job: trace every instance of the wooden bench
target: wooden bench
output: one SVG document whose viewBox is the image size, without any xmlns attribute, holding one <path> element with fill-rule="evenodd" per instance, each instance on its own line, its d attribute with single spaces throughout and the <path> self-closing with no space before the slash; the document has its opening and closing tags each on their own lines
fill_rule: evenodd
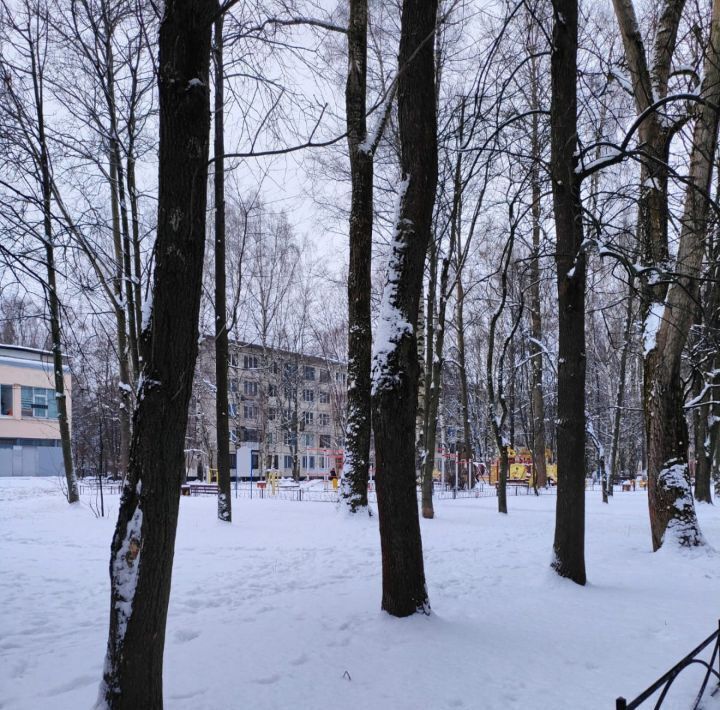
<svg viewBox="0 0 720 710">
<path fill-rule="evenodd" d="M 181 487 L 181 495 L 187 496 L 196 495 L 218 495 L 218 486 L 215 484 L 183 484 Z"/>
</svg>

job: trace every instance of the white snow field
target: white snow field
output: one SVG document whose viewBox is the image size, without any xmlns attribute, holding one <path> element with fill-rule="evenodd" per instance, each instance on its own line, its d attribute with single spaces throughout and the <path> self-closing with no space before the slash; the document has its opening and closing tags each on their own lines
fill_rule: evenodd
<svg viewBox="0 0 720 710">
<path fill-rule="evenodd" d="M 377 518 L 350 520 L 331 503 L 233 499 L 233 524 L 217 522 L 213 497 L 182 497 L 165 652 L 165 707 L 171 710 L 384 710 L 613 708 L 616 695 L 633 698 L 717 628 L 720 611 L 720 554 L 710 551 L 651 553 L 645 493 L 617 493 L 609 506 L 601 505 L 599 492 L 587 493 L 587 564 L 589 583 L 584 589 L 557 577 L 549 570 L 556 496 L 510 496 L 508 517 L 496 514 L 496 498 L 438 501 L 436 519 L 421 524 L 432 615 L 396 620 L 380 612 L 381 578 Z M 70 508 L 63 499 L 57 482 L 39 479 L 0 479 L 0 706 L 1 710 L 89 709 L 96 699 L 105 648 L 109 600 L 108 557 L 119 497 L 109 497 L 110 517 L 94 518 L 87 495 L 81 505 Z M 687 708 L 699 685 L 700 671 L 687 671 L 663 708 Z M 702 505 L 699 514 L 708 544 L 720 550 L 720 508 Z M 703 707 L 720 707 L 718 695 Z"/>
</svg>

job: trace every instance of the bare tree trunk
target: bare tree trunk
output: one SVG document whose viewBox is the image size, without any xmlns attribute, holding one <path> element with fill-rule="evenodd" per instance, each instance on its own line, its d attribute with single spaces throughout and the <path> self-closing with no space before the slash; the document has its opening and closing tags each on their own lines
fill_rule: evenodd
<svg viewBox="0 0 720 710">
<path fill-rule="evenodd" d="M 70 428 L 64 377 L 60 315 L 60 306 L 57 290 L 51 204 L 52 196 L 52 183 L 46 133 L 45 121 L 42 70 L 38 63 L 40 59 L 34 36 L 29 31 L 26 36 L 29 44 L 31 59 L 31 74 L 36 115 L 37 148 L 34 152 L 39 163 L 40 185 L 42 195 L 43 229 L 47 277 L 48 281 L 46 288 L 52 345 L 55 392 L 64 468 L 67 488 L 66 498 L 70 504 L 80 501 L 76 475 L 73 464 Z"/>
<path fill-rule="evenodd" d="M 623 334 L 618 387 L 613 418 L 612 443 L 610 465 L 605 485 L 608 497 L 613 495 L 613 482 L 618 473 L 618 463 L 620 432 L 624 404 L 628 356 L 630 345 L 633 320 L 634 290 L 631 284 L 629 289 L 625 324 Z"/>
<path fill-rule="evenodd" d="M 398 117 L 401 148 L 402 180 L 397 224 L 389 261 L 387 281 L 383 293 L 379 325 L 373 359 L 373 406 L 377 471 L 376 476 L 383 573 L 382 608 L 395 617 L 430 611 L 425 581 L 416 492 L 414 457 L 415 443 L 414 428 L 417 399 L 418 365 L 415 329 L 422 286 L 424 260 L 431 235 L 433 208 L 438 175 L 434 51 L 434 34 L 437 10 L 437 0 L 404 0 L 402 10 L 398 86 Z"/>
<path fill-rule="evenodd" d="M 134 421 L 129 478 L 123 493 L 110 559 L 111 599 L 107 654 L 97 707 L 119 710 L 161 710 L 163 706 L 162 681 L 163 654 L 181 481 L 184 473 L 184 449 L 188 407 L 198 346 L 198 324 L 204 251 L 210 109 L 209 96 L 210 25 L 218 5 L 212 0 L 167 0 L 159 33 L 159 197 L 152 314 L 141 338 L 144 366 Z"/>
<path fill-rule="evenodd" d="M 645 323 L 644 395 L 646 432 L 648 444 L 648 489 L 653 549 L 661 547 L 669 530 L 674 542 L 682 546 L 696 546 L 704 544 L 697 519 L 690 488 L 688 465 L 688 436 L 680 374 L 682 353 L 693 319 L 701 279 L 708 214 L 708 194 L 717 142 L 718 114 L 715 108 L 720 100 L 720 0 L 714 0 L 710 34 L 700 95 L 707 103 L 700 104 L 694 130 L 689 174 L 676 263 L 676 278 L 669 287 L 665 304 L 658 309 L 654 303 Z"/>
<path fill-rule="evenodd" d="M 129 384 L 135 384 L 139 371 L 139 325 L 136 321 L 135 294 L 132 275 L 130 234 L 128 221 L 123 168 L 120 152 L 117 109 L 115 97 L 115 81 L 114 58 L 112 45 L 114 29 L 108 16 L 108 7 L 102 4 L 102 19 L 104 30 L 106 101 L 109 119 L 109 142 L 110 182 L 113 234 L 116 263 L 116 277 L 121 281 L 120 290 L 126 325 L 127 349 L 126 356 L 130 379 L 124 381 Z"/>
<path fill-rule="evenodd" d="M 216 372 L 216 421 L 218 480 L 218 519 L 231 523 L 230 443 L 228 407 L 228 368 L 229 354 L 227 306 L 226 301 L 226 239 L 224 182 L 224 72 L 223 49 L 223 15 L 214 20 L 214 45 L 213 52 L 215 73 L 214 118 L 214 190 L 215 212 L 215 350 Z"/>
<path fill-rule="evenodd" d="M 695 459 L 695 481 L 694 496 L 696 501 L 712 504 L 710 469 L 708 420 L 709 406 L 707 402 L 702 402 L 707 393 L 702 391 L 704 385 L 702 377 L 698 376 L 696 380 L 695 394 L 701 403 L 693 410 L 693 424 Z"/>
<path fill-rule="evenodd" d="M 461 406 L 463 425 L 463 445 L 460 457 L 467 462 L 467 487 L 472 488 L 472 470 L 473 450 L 469 406 L 467 369 L 466 365 L 464 311 L 464 289 L 461 268 L 456 275 L 457 280 L 456 291 L 456 302 L 457 340 L 460 384 Z M 462 250 L 459 240 L 459 228 L 458 230 L 458 243 L 457 252 L 460 257 Z"/>
<path fill-rule="evenodd" d="M 541 309 L 540 270 L 541 206 L 542 194 L 540 180 L 540 165 L 541 157 L 538 116 L 534 114 L 532 118 L 532 133 L 531 138 L 533 163 L 531 169 L 532 209 L 532 243 L 533 249 L 529 267 L 531 331 L 530 352 L 532 373 L 531 388 L 532 425 L 533 437 L 533 480 L 536 491 L 538 487 L 546 487 L 547 481 L 545 450 L 545 409 L 543 391 L 543 335 Z M 534 63 L 531 82 L 532 108 L 539 109 L 538 86 L 538 79 Z"/>
<path fill-rule="evenodd" d="M 425 370 L 424 383 L 424 404 L 423 441 L 424 453 L 422 463 L 421 496 L 421 506 L 422 516 L 427 519 L 434 519 L 433 490 L 434 483 L 433 478 L 437 433 L 437 411 L 440 395 L 440 389 L 441 383 L 435 379 L 434 369 L 435 353 L 435 297 L 437 286 L 438 249 L 435 241 L 431 240 L 429 247 L 429 277 L 426 304 Z"/>
<path fill-rule="evenodd" d="M 371 274 L 373 195 L 373 161 L 372 148 L 368 143 L 366 119 L 367 19 L 367 0 L 350 0 L 350 14 L 348 26 L 348 75 L 346 87 L 346 104 L 348 139 L 352 184 L 350 223 L 350 251 L 348 285 L 348 354 L 347 424 L 342 482 L 342 494 L 350 513 L 367 508 L 371 430 L 371 384 L 370 380 L 372 337 L 371 324 Z"/>
<path fill-rule="evenodd" d="M 583 247 L 583 233 L 580 182 L 575 172 L 577 139 L 577 0 L 553 0 L 553 48 L 551 56 L 551 79 L 552 83 L 551 122 L 553 127 L 551 144 L 552 184 L 557 243 L 556 256 L 559 313 L 557 453 L 558 481 L 553 567 L 560 576 L 566 577 L 581 585 L 586 583 L 584 552 L 585 512 L 585 304 L 586 262 Z"/>
</svg>

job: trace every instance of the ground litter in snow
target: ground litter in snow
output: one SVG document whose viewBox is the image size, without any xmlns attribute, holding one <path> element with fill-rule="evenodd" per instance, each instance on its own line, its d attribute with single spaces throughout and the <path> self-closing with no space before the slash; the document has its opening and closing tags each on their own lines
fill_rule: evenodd
<svg viewBox="0 0 720 710">
<path fill-rule="evenodd" d="M 496 514 L 496 498 L 438 501 L 434 521 L 422 521 L 423 543 L 432 616 L 397 620 L 379 611 L 381 588 L 377 518 L 350 519 L 328 503 L 233 499 L 233 524 L 217 522 L 213 497 L 182 497 L 166 642 L 164 688 L 166 708 L 184 710 L 336 710 L 613 708 L 615 696 L 634 697 L 714 630 L 720 615 L 720 554 L 708 550 L 651 552 L 645 492 L 617 493 L 608 507 L 601 504 L 599 492 L 587 492 L 587 585 L 585 589 L 558 578 L 549 570 L 556 496 L 510 496 L 508 517 Z M 108 495 L 109 518 L 95 518 L 86 495 L 80 506 L 67 506 L 56 481 L 37 479 L 0 479 L 0 709 L 5 710 L 60 710 L 92 707 L 101 678 L 109 610 L 109 550 L 119 499 Z M 685 672 L 663 708 L 687 708 L 699 684 L 699 670 Z M 700 505 L 699 517 L 707 541 L 720 550 L 720 509 Z M 718 695 L 704 707 L 720 707 Z"/>
</svg>

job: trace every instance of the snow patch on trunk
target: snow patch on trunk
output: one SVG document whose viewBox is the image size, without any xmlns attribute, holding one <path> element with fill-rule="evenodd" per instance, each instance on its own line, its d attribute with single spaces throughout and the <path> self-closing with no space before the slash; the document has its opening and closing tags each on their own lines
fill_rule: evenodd
<svg viewBox="0 0 720 710">
<path fill-rule="evenodd" d="M 644 321 L 643 334 L 644 356 L 646 357 L 655 349 L 657 333 L 664 318 L 664 303 L 654 302 L 651 306 Z"/>
<path fill-rule="evenodd" d="M 373 351 L 372 382 L 372 396 L 385 389 L 392 389 L 397 382 L 398 376 L 389 365 L 391 356 L 404 336 L 413 332 L 413 328 L 397 305 L 398 285 L 406 246 L 401 237 L 403 230 L 403 220 L 399 217 L 402 213 L 401 208 L 409 183 L 407 178 L 400 183 L 397 210 L 395 223 L 396 227 L 391 249 L 386 279 L 381 301 L 380 313 L 376 330 Z"/>
</svg>

